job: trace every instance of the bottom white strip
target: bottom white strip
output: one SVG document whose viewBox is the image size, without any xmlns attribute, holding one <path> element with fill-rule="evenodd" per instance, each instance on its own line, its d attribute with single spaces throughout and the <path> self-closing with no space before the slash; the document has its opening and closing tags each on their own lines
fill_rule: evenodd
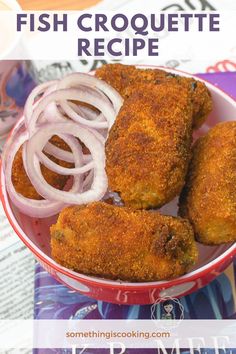
<svg viewBox="0 0 236 354">
<path fill-rule="evenodd" d="M 213 348 L 217 349 L 236 348 L 236 320 L 185 320 L 179 321 L 175 320 L 36 320 L 2 320 L 0 323 L 0 349 L 41 348 L 106 348 L 112 347 L 123 348 L 161 348 L 165 354 L 165 348 L 172 348 L 177 350 L 179 348 Z"/>
</svg>

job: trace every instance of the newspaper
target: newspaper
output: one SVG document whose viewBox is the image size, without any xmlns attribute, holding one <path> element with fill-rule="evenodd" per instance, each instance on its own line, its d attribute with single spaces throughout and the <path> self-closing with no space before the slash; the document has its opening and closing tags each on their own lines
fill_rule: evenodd
<svg viewBox="0 0 236 354">
<path fill-rule="evenodd" d="M 34 286 L 33 282 L 34 274 L 34 266 L 35 262 L 34 258 L 30 252 L 19 239 L 10 225 L 5 215 L 2 205 L 0 204 L 0 275 L 1 273 L 0 282 L 0 319 L 29 319 L 33 317 L 33 298 Z M 1 139 L 0 144 L 0 152 L 1 152 L 6 139 Z"/>
<path fill-rule="evenodd" d="M 1 202 L 0 205 L 0 275 L 0 320 L 23 319 L 33 319 L 34 303 L 33 299 L 34 295 L 34 284 L 35 262 L 35 258 L 20 240 L 13 230 L 6 217 Z M 0 156 L 5 142 L 5 138 L 0 138 Z M 19 350 L 9 350 L 0 354 L 10 354 L 19 353 Z M 20 353 L 25 354 L 29 354 L 33 351 L 25 349 L 20 351 Z M 5 329 L 0 328 L 0 331 Z"/>
<path fill-rule="evenodd" d="M 33 286 L 32 281 L 34 273 L 34 268 L 35 260 L 23 244 L 14 233 L 7 220 L 4 215 L 4 211 L 0 205 L 0 222 L 1 226 L 0 249 L 0 271 L 1 275 L 0 280 L 0 319 L 27 319 L 33 317 L 32 306 Z"/>
<path fill-rule="evenodd" d="M 0 275 L 1 273 L 0 282 L 0 319 L 28 319 L 33 318 L 33 305 L 34 283 L 33 281 L 34 277 L 35 260 L 29 251 L 14 233 L 4 213 L 2 205 L 0 203 Z M 22 349 L 21 354 L 28 354 L 32 351 Z M 3 354 L 13 353 L 17 351 L 12 350 L 10 351 L 5 351 Z"/>
</svg>

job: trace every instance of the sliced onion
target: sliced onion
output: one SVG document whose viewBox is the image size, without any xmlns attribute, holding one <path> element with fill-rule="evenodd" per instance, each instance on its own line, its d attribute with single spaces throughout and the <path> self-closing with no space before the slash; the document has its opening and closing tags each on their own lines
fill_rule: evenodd
<svg viewBox="0 0 236 354">
<path fill-rule="evenodd" d="M 74 161 L 73 155 L 71 152 L 61 149 L 49 142 L 48 142 L 44 148 L 44 152 L 49 154 L 50 155 L 55 157 L 66 162 L 73 163 Z"/>
<path fill-rule="evenodd" d="M 113 109 L 105 104 L 104 105 L 104 100 L 100 97 L 94 96 L 90 90 L 86 91 L 81 91 L 78 89 L 64 89 L 58 90 L 53 92 L 47 96 L 41 99 L 41 100 L 35 108 L 30 121 L 28 125 L 28 130 L 31 137 L 36 128 L 37 121 L 42 113 L 49 104 L 54 101 L 67 100 L 75 100 L 84 102 L 92 105 L 102 112 L 104 116 L 108 122 L 110 127 L 112 125 L 115 119 L 116 115 Z M 85 126 L 88 121 L 85 119 L 84 122 Z"/>
<path fill-rule="evenodd" d="M 82 149 L 78 140 L 73 137 L 68 136 L 64 134 L 60 134 L 59 137 L 70 147 L 74 159 L 73 162 L 75 165 L 75 170 L 81 168 L 84 162 Z M 82 190 L 82 180 L 83 182 L 82 176 L 78 176 L 78 174 L 74 174 L 74 181 L 73 186 L 72 186 L 70 191 L 73 192 L 81 192 Z M 27 147 L 28 143 L 27 141 L 24 145 L 23 150 L 23 160 L 25 169 L 27 174 L 30 180 L 29 170 L 29 166 L 27 164 Z M 50 161 L 54 164 L 55 169 L 55 165 L 59 167 L 62 167 L 56 164 L 52 161 L 48 159 Z M 72 173 L 65 173 L 62 175 L 72 175 Z M 71 171 L 73 169 L 67 169 Z M 46 154 L 44 156 L 47 158 Z M 37 156 L 39 153 L 38 151 Z M 39 147 L 40 149 L 40 144 Z"/>
<path fill-rule="evenodd" d="M 41 121 L 42 123 L 49 122 L 55 122 L 59 121 L 63 122 L 67 119 L 66 118 L 60 111 L 55 102 L 51 102 L 45 109 L 43 113 L 43 121 Z"/>
<path fill-rule="evenodd" d="M 96 121 L 100 122 L 98 121 L 104 121 L 105 119 L 102 113 L 101 113 L 97 116 Z"/>
<path fill-rule="evenodd" d="M 51 81 L 41 84 L 41 86 L 46 85 L 48 83 L 49 83 L 48 87 L 46 89 L 43 94 L 43 97 L 47 96 L 49 94 L 57 89 L 57 87 L 59 80 L 54 80 L 56 81 Z"/>
<path fill-rule="evenodd" d="M 85 118 L 89 120 L 96 120 L 100 113 L 99 113 L 92 109 L 88 107 L 84 106 L 83 107 L 80 103 L 79 105 L 68 101 L 68 105 L 69 105 L 74 109 L 76 113 L 80 114 L 83 118 Z"/>
<path fill-rule="evenodd" d="M 61 102 L 60 104 L 67 116 L 76 122 L 93 128 L 100 129 L 108 128 L 108 123 L 106 122 L 98 122 L 95 120 L 92 121 L 84 118 L 80 115 L 74 110 L 71 107 L 67 102 Z"/>
<path fill-rule="evenodd" d="M 84 180 L 83 185 L 83 190 L 85 191 L 89 190 L 89 187 L 90 189 L 93 181 L 94 173 L 92 169 L 88 174 Z"/>
<path fill-rule="evenodd" d="M 60 101 L 59 103 L 62 108 L 68 117 L 77 122 L 86 126 L 98 129 L 102 129 L 106 128 L 111 127 L 115 120 L 111 120 L 107 117 L 104 121 L 100 123 L 95 120 L 91 121 L 91 119 L 87 119 L 88 111 L 82 111 L 81 113 L 81 107 L 77 105 L 72 102 L 64 101 Z M 93 103 L 96 98 L 99 100 L 101 100 L 104 108 L 102 109 L 110 110 L 114 111 L 114 115 L 115 117 L 115 113 L 114 108 L 108 98 L 101 92 L 95 88 L 91 89 L 90 87 L 86 87 L 86 86 L 81 85 L 76 89 L 79 90 L 82 94 L 85 93 L 86 95 L 90 94 L 93 98 Z M 91 117 L 90 111 L 89 113 L 89 118 Z M 94 102 L 93 105 L 94 106 L 99 109 L 99 108 L 94 105 Z M 109 123 L 106 123 L 106 119 L 107 121 Z M 89 102 L 84 102 L 87 103 Z M 101 107 L 100 110 L 101 112 Z"/>
<path fill-rule="evenodd" d="M 81 105 L 73 103 L 74 102 L 67 101 L 67 104 L 79 115 L 84 118 L 85 118 L 85 116 L 87 115 L 85 115 L 83 110 L 81 109 Z M 87 119 L 91 119 L 87 117 L 89 116 L 86 117 Z"/>
<path fill-rule="evenodd" d="M 92 133 L 72 122 L 66 123 L 59 123 L 56 125 L 50 124 L 46 125 L 40 130 L 27 142 L 26 149 L 26 158 L 29 177 L 31 181 L 38 193 L 47 199 L 59 201 L 70 204 L 86 204 L 93 201 L 100 200 L 106 192 L 107 188 L 107 179 L 105 171 L 105 155 L 103 146 Z M 85 192 L 79 193 L 60 191 L 48 184 L 41 173 L 39 161 L 37 158 L 37 150 L 42 150 L 49 139 L 56 134 L 69 134 L 78 138 L 87 146 L 91 153 L 94 164 L 94 179 L 90 190 Z"/>
<path fill-rule="evenodd" d="M 50 155 L 55 157 L 60 160 L 62 160 L 66 162 L 73 163 L 74 161 L 73 155 L 71 152 L 63 150 L 56 146 L 48 142 L 45 147 L 44 150 L 44 152 L 49 154 Z M 91 161 L 91 159 L 92 159 L 90 154 L 83 154 L 83 157 L 84 163 L 87 163 Z"/>
<path fill-rule="evenodd" d="M 35 87 L 31 92 L 26 101 L 24 109 L 24 113 L 25 123 L 26 127 L 27 127 L 32 115 L 33 111 L 34 104 L 36 99 L 40 94 L 45 93 L 45 91 L 49 92 L 50 91 L 46 91 L 51 87 L 55 87 L 55 86 L 58 82 L 58 80 L 53 80 L 55 81 L 49 81 L 41 84 Z"/>
<path fill-rule="evenodd" d="M 15 188 L 12 182 L 12 168 L 15 156 L 17 152 L 23 144 L 27 141 L 28 137 L 28 133 L 26 132 L 20 135 L 15 139 L 14 144 L 12 144 L 8 154 L 7 155 L 7 163 L 5 166 L 5 177 L 7 182 L 6 184 L 7 190 L 12 201 L 21 212 L 32 217 L 37 217 L 42 218 L 51 216 L 57 214 L 65 205 L 65 203 L 48 201 L 49 200 L 35 200 L 27 198 L 16 192 Z"/>
<path fill-rule="evenodd" d="M 22 124 L 17 126 L 14 130 L 3 153 L 3 167 L 5 172 L 7 189 L 12 202 L 18 207 L 20 211 L 30 216 L 42 218 L 57 214 L 65 205 L 84 204 L 102 199 L 106 193 L 108 184 L 105 169 L 105 142 L 109 131 L 123 102 L 122 98 L 116 91 L 103 81 L 85 74 L 73 74 L 61 80 L 51 81 L 40 85 L 33 90 L 27 100 L 25 107 L 25 118 Z M 33 186 L 37 192 L 45 200 L 36 200 L 24 197 L 16 191 L 12 182 L 12 169 L 15 156 L 21 145 L 24 169 Z M 41 164 L 59 175 L 74 176 L 72 185 L 66 185 L 66 190 L 58 190 L 46 182 L 41 170 Z M 66 151 L 52 144 L 50 140 L 55 134 L 69 146 L 70 151 Z M 53 156 L 62 161 L 72 163 L 75 167 L 67 168 L 52 161 L 46 154 Z M 90 154 L 83 154 L 81 143 L 89 149 Z"/>
<path fill-rule="evenodd" d="M 44 200 L 36 200 L 27 198 L 16 192 L 15 188 L 12 182 L 12 168 L 15 156 L 19 149 L 23 144 L 23 157 L 24 167 L 26 172 L 29 178 L 27 165 L 26 160 L 26 146 L 28 138 L 28 132 L 23 132 L 17 138 L 15 134 L 14 144 L 10 144 L 7 155 L 7 161 L 4 168 L 6 180 L 8 181 L 7 185 L 7 189 L 10 197 L 12 201 L 18 208 L 22 212 L 32 217 L 36 217 L 41 218 L 47 217 L 55 215 L 61 211 L 66 205 L 64 202 L 51 201 L 46 199 Z M 75 166 L 79 166 L 83 163 L 83 159 L 82 150 L 79 143 L 76 139 L 73 141 L 65 136 L 63 136 L 64 140 L 69 146 L 73 152 Z M 74 178 L 73 186 L 70 191 L 74 193 L 79 193 L 82 189 L 82 179 L 80 175 Z"/>
<path fill-rule="evenodd" d="M 91 88 L 95 88 L 101 91 L 102 92 L 109 98 L 113 105 L 115 110 L 116 114 L 118 113 L 123 103 L 123 99 L 116 90 L 109 85 L 104 81 L 96 78 L 97 77 L 92 76 L 82 73 L 73 73 L 68 75 L 60 81 L 58 85 L 58 89 L 73 88 L 77 88 L 82 85 L 87 86 Z"/>
<path fill-rule="evenodd" d="M 6 167 L 7 162 L 8 164 L 8 157 L 12 149 L 12 146 L 14 146 L 16 138 L 17 140 L 21 134 L 23 134 L 28 135 L 28 134 L 25 130 L 24 121 L 22 121 L 15 126 L 11 132 L 11 134 L 7 140 L 6 144 L 4 145 L 4 149 L 1 157 L 3 168 L 4 170 Z"/>
<path fill-rule="evenodd" d="M 94 135 L 95 135 L 95 136 L 101 143 L 101 144 L 105 145 L 106 140 L 104 136 L 99 132 L 94 129 L 88 128 L 89 131 Z"/>
<path fill-rule="evenodd" d="M 83 174 L 93 169 L 93 161 L 91 161 L 87 164 L 81 167 L 71 168 L 66 168 L 59 165 L 58 165 L 47 157 L 44 153 L 40 152 L 37 154 L 41 163 L 49 169 L 61 175 L 72 175 Z"/>
</svg>

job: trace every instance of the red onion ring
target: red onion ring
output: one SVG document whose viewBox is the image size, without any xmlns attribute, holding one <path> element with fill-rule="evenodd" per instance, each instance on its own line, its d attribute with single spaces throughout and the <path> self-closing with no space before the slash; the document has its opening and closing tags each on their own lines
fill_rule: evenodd
<svg viewBox="0 0 236 354">
<path fill-rule="evenodd" d="M 27 165 L 25 159 L 25 147 L 27 143 L 28 135 L 27 131 L 20 134 L 21 135 L 14 134 L 14 143 L 10 142 L 4 151 L 7 155 L 7 161 L 4 157 L 5 164 L 4 165 L 5 176 L 8 183 L 6 184 L 9 195 L 12 201 L 18 208 L 22 212 L 32 217 L 36 217 L 41 218 L 47 217 L 55 215 L 61 211 L 67 204 L 60 202 L 51 201 L 47 199 L 43 200 L 36 200 L 27 198 L 16 192 L 15 188 L 12 182 L 12 168 L 15 156 L 19 149 L 23 144 L 23 161 L 25 170 L 28 176 Z M 83 161 L 82 156 L 82 150 L 77 140 L 73 141 L 69 138 L 63 136 L 65 141 L 70 147 L 73 152 L 74 156 L 74 160 L 73 161 L 77 166 L 81 165 Z M 75 176 L 73 185 L 70 191 L 73 192 L 78 192 L 82 190 L 82 181 L 81 176 Z"/>
<path fill-rule="evenodd" d="M 106 140 L 105 138 L 101 133 L 94 129 L 88 128 L 89 131 L 94 135 L 95 135 L 96 138 L 100 141 L 102 145 L 105 145 Z"/>
<path fill-rule="evenodd" d="M 66 162 L 73 163 L 74 163 L 74 160 L 73 155 L 71 152 L 61 149 L 49 142 L 45 145 L 45 146 L 43 150 L 44 152 L 49 154 L 50 155 L 55 157 Z"/>
<path fill-rule="evenodd" d="M 6 181 L 7 181 L 6 186 L 11 200 L 21 212 L 28 215 L 32 217 L 36 217 L 41 218 L 48 217 L 57 214 L 65 205 L 65 203 L 54 202 L 47 200 L 35 200 L 27 198 L 16 192 L 15 188 L 12 182 L 12 168 L 14 159 L 17 152 L 22 145 L 27 141 L 28 137 L 28 133 L 26 132 L 17 137 L 14 142 L 11 146 L 7 155 L 7 163 L 4 168 Z"/>
<path fill-rule="evenodd" d="M 84 118 L 80 115 L 66 102 L 60 102 L 60 104 L 64 111 L 67 115 L 70 118 L 74 121 L 81 124 L 85 125 L 92 128 L 101 129 L 108 128 L 108 123 L 106 122 L 98 122 L 95 120 L 92 121 Z"/>
<path fill-rule="evenodd" d="M 78 140 L 73 137 L 68 136 L 63 134 L 60 134 L 60 138 L 66 142 L 66 143 L 70 148 L 74 157 L 73 163 L 75 164 L 75 169 L 83 168 L 81 167 L 84 161 L 83 156 L 82 149 L 80 145 Z M 78 176 L 78 174 L 74 174 L 74 181 L 73 186 L 72 186 L 70 191 L 73 192 L 78 192 L 82 191 L 82 176 Z M 28 142 L 26 142 L 23 147 L 23 161 L 25 170 L 30 180 L 30 176 L 28 172 L 29 168 L 27 164 L 27 146 Z M 72 173 L 66 173 L 68 174 L 63 174 L 66 175 L 72 175 Z M 62 167 L 56 164 L 55 164 L 56 166 L 60 167 Z M 41 167 L 40 169 L 40 174 L 41 172 Z M 54 161 L 48 160 L 52 162 Z"/>
<path fill-rule="evenodd" d="M 75 112 L 79 114 L 84 118 L 88 119 L 89 120 L 96 120 L 99 115 L 100 114 L 93 110 L 88 107 L 80 105 L 78 105 L 72 102 L 68 102 L 68 105 L 72 107 L 75 111 Z"/>
<path fill-rule="evenodd" d="M 29 177 L 37 192 L 45 198 L 56 201 L 60 201 L 69 204 L 86 204 L 93 201 L 100 200 L 106 192 L 107 188 L 107 179 L 105 171 L 105 153 L 102 145 L 92 133 L 72 122 L 66 123 L 59 123 L 55 126 L 50 124 L 44 126 L 44 129 L 38 130 L 34 136 L 27 142 L 26 149 L 26 159 Z M 79 193 L 60 191 L 48 184 L 41 173 L 39 161 L 36 156 L 38 150 L 42 150 L 49 139 L 56 134 L 69 134 L 78 138 L 85 144 L 91 152 L 94 164 L 94 179 L 90 190 L 85 192 Z"/>
<path fill-rule="evenodd" d="M 40 85 L 33 90 L 27 100 L 24 111 L 25 118 L 21 125 L 14 129 L 3 155 L 3 166 L 7 183 L 7 190 L 12 201 L 20 211 L 30 216 L 42 218 L 57 214 L 65 205 L 78 204 L 85 204 L 102 199 L 107 190 L 107 178 L 105 170 L 105 151 L 104 147 L 107 135 L 123 102 L 122 98 L 114 89 L 104 82 L 87 74 L 73 74 L 61 80 L 51 81 Z M 15 155 L 22 145 L 22 153 L 23 163 L 25 171 L 37 193 L 42 196 L 45 200 L 36 200 L 27 198 L 16 192 L 12 180 L 12 171 Z M 48 184 L 41 172 L 41 164 L 58 174 L 63 175 L 73 176 L 73 183 L 69 190 L 59 190 Z M 62 139 L 69 147 L 71 151 L 66 151 L 50 143 L 50 138 L 55 135 Z M 64 161 L 75 164 L 73 168 L 66 168 L 52 161 L 45 153 Z M 90 150 L 91 154 L 83 154 L 80 141 Z M 79 102 L 91 105 L 95 110 L 81 104 Z M 77 101 L 77 104 L 72 101 Z"/>
<path fill-rule="evenodd" d="M 27 127 L 33 113 L 33 109 L 35 102 L 35 101 L 39 95 L 45 93 L 46 91 L 49 92 L 48 89 L 53 86 L 55 87 L 55 86 L 58 82 L 58 80 L 53 80 L 55 81 L 49 81 L 41 84 L 35 87 L 31 92 L 27 99 L 25 104 L 24 111 L 25 123 Z"/>
<path fill-rule="evenodd" d="M 64 122 L 66 119 L 66 117 L 62 114 L 58 108 L 56 103 L 55 102 L 51 102 L 45 109 L 43 113 L 43 117 L 44 121 L 41 123 L 51 122 L 55 122 L 59 121 Z"/>
<path fill-rule="evenodd" d="M 45 109 L 51 102 L 61 100 L 76 100 L 84 102 L 92 105 L 102 112 L 104 116 L 107 120 L 111 127 L 115 119 L 116 115 L 114 111 L 111 107 L 107 106 L 103 99 L 101 97 L 97 97 L 92 94 L 91 91 L 81 91 L 77 89 L 64 89 L 58 90 L 53 92 L 47 96 L 41 99 L 37 106 L 35 108 L 30 121 L 28 125 L 28 130 L 31 137 L 34 132 L 36 128 L 36 124 L 38 119 Z M 85 125 L 90 121 L 84 120 Z"/>
<path fill-rule="evenodd" d="M 83 174 L 93 169 L 93 161 L 91 161 L 87 164 L 81 167 L 73 168 L 66 168 L 59 165 L 58 165 L 47 157 L 43 152 L 39 152 L 37 155 L 41 163 L 49 169 L 61 175 L 72 175 Z"/>
<path fill-rule="evenodd" d="M 113 105 L 115 110 L 116 114 L 118 113 L 123 103 L 123 99 L 116 90 L 109 85 L 104 81 L 96 78 L 96 77 L 82 73 L 73 73 L 68 75 L 60 81 L 58 85 L 58 89 L 72 88 L 76 88 L 80 86 L 81 85 L 87 86 L 91 88 L 95 88 L 102 92 L 109 98 Z"/>
<path fill-rule="evenodd" d="M 94 175 L 93 174 L 93 170 L 91 170 L 85 178 L 83 184 L 83 190 L 86 191 L 90 188 L 91 188 L 92 183 Z"/>
<path fill-rule="evenodd" d="M 106 129 L 109 127 L 108 122 L 109 124 L 109 119 L 107 119 L 108 123 L 107 124 L 106 119 L 101 123 L 97 123 L 97 121 L 95 120 L 87 119 L 87 114 L 86 117 L 84 113 L 83 112 L 81 117 L 81 105 L 78 107 L 77 105 L 67 101 L 60 101 L 59 103 L 61 107 L 64 111 L 68 117 L 77 122 L 86 126 L 98 129 Z M 90 93 L 93 97 L 93 102 L 95 98 L 96 97 L 102 100 L 104 107 L 110 107 L 110 109 L 114 111 L 114 108 L 108 98 L 101 92 L 95 88 L 91 89 L 92 88 L 88 87 L 82 85 L 77 89 L 82 92 L 86 92 L 86 95 Z M 111 122 L 110 125 L 111 126 L 114 122 Z M 79 107 L 79 112 L 78 113 L 78 109 Z M 89 113 L 90 117 L 92 116 Z"/>
<path fill-rule="evenodd" d="M 45 147 L 44 150 L 44 152 L 50 154 L 50 155 L 55 157 L 66 162 L 73 163 L 74 163 L 73 155 L 71 152 L 63 150 L 52 144 L 48 142 Z M 85 163 L 87 163 L 91 161 L 91 155 L 87 154 L 85 155 L 83 155 L 84 164 Z M 58 136 L 60 137 L 59 134 Z"/>
</svg>

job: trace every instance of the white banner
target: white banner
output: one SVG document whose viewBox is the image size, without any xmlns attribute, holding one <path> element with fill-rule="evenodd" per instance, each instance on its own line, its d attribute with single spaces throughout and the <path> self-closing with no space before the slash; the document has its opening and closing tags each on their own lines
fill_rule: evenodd
<svg viewBox="0 0 236 354">
<path fill-rule="evenodd" d="M 36 321 L 24 320 L 6 321 L 0 321 L 0 347 L 2 350 L 12 348 L 18 349 L 23 348 L 83 348 L 87 346 L 93 348 L 109 348 L 109 345 L 126 348 L 171 348 L 175 349 L 184 348 L 213 348 L 217 349 L 236 348 L 236 320 L 102 320 L 40 320 Z"/>
<path fill-rule="evenodd" d="M 236 41 L 232 43 L 233 30 L 236 22 L 236 11 L 208 11 L 170 12 L 157 12 L 154 7 L 153 11 L 141 13 L 129 10 L 125 12 L 88 10 L 83 12 L 28 12 L 0 11 L 0 30 L 4 35 L 4 40 L 0 44 L 0 58 L 7 59 L 56 60 L 97 59 L 104 59 L 108 60 L 115 59 L 130 61 L 141 57 L 143 61 L 154 62 L 171 58 L 201 60 L 221 58 L 223 52 L 225 57 L 232 55 L 232 46 L 236 48 Z"/>
</svg>

